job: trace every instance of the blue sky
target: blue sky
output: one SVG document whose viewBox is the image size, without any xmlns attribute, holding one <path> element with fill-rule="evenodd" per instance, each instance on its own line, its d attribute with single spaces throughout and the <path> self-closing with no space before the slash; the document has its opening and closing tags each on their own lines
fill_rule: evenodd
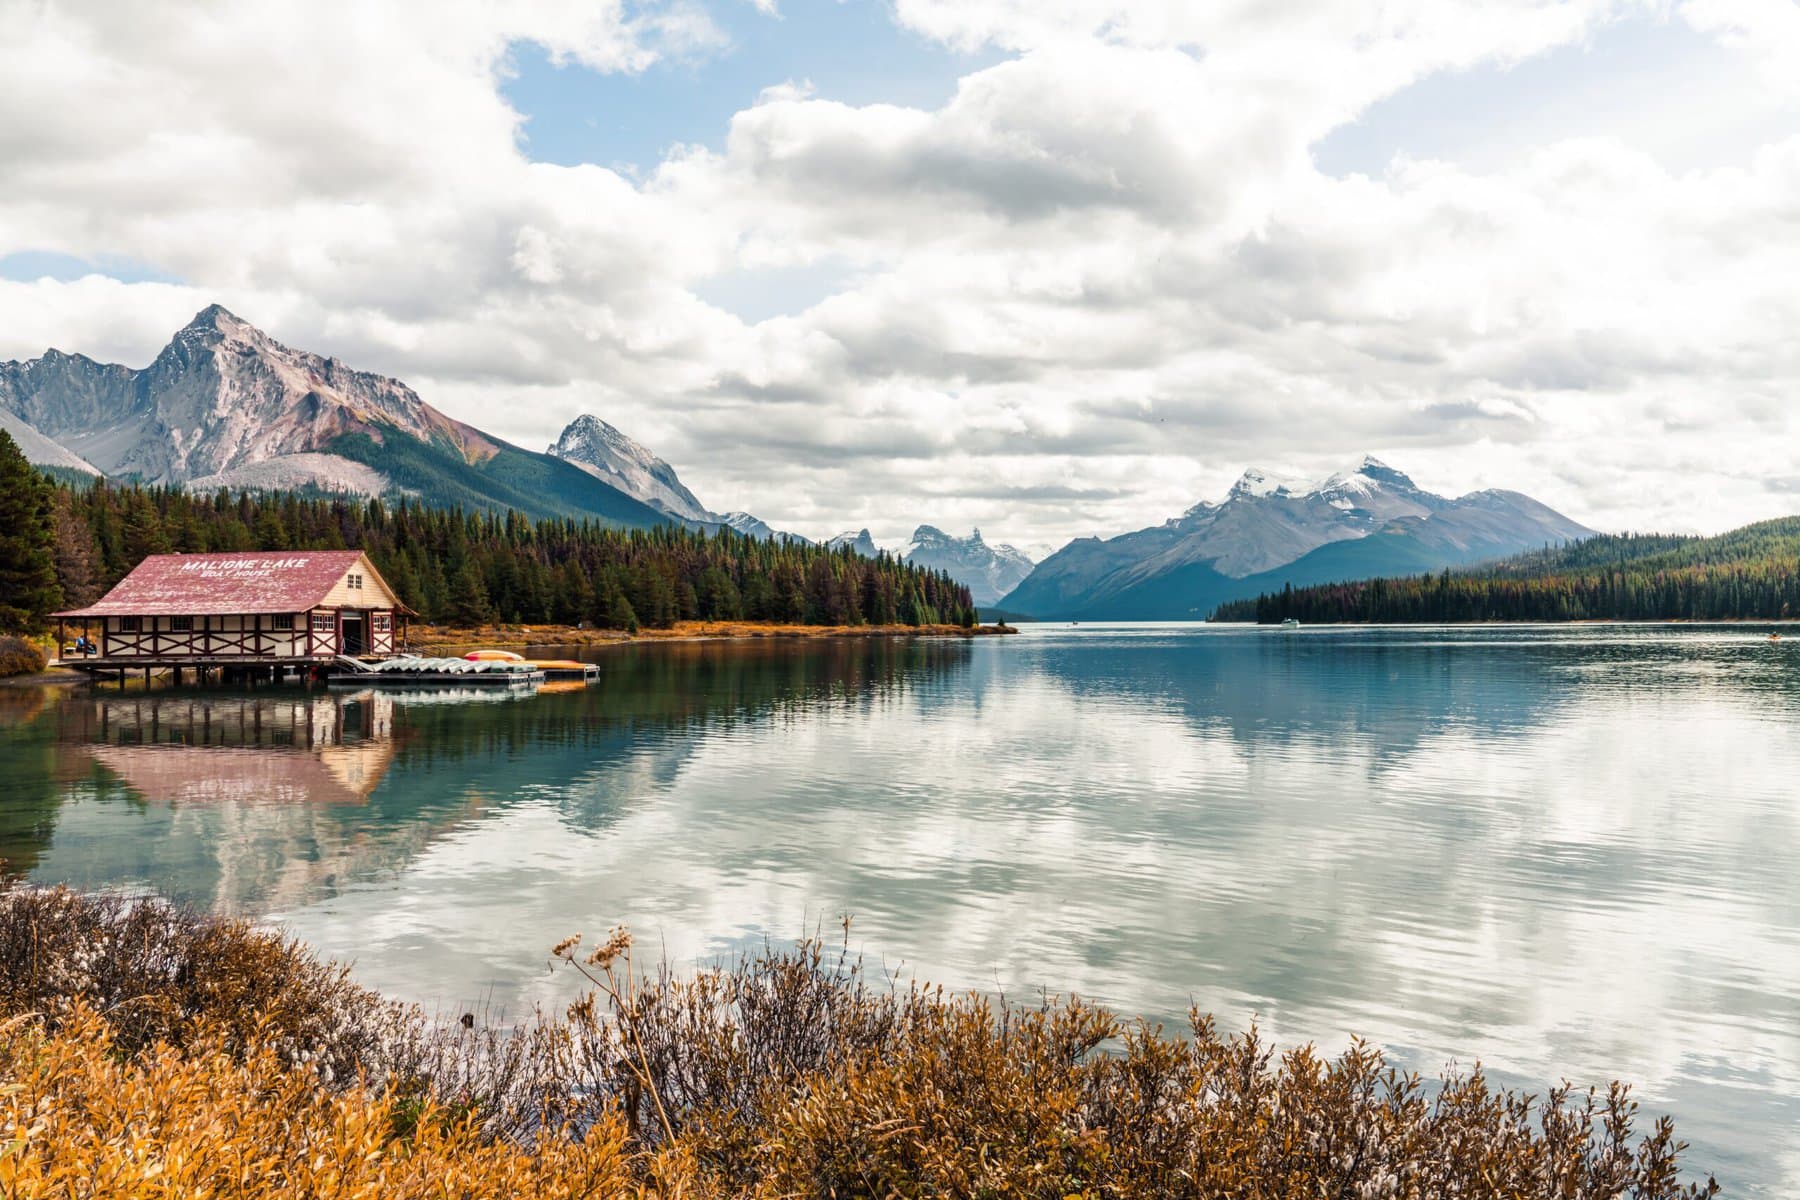
<svg viewBox="0 0 1800 1200">
<path fill-rule="evenodd" d="M 1328 173 L 1379 173 L 1395 155 L 1446 160 L 1485 171 L 1497 168 L 1553 140 L 1581 137 L 1612 138 L 1650 153 L 1675 171 L 1738 162 L 1758 145 L 1793 128 L 1793 113 L 1734 102 L 1757 90 L 1735 55 L 1671 15 L 1642 13 L 1609 23 L 1586 41 L 1555 48 L 1512 65 L 1487 64 L 1473 70 L 1435 74 L 1371 106 L 1358 120 L 1341 127 L 1315 147 L 1315 162 Z"/>
<path fill-rule="evenodd" d="M 950 99 L 961 76 L 1001 59 L 998 53 L 967 54 L 952 50 L 896 26 L 887 5 L 873 0 L 783 0 L 778 15 L 767 15 L 745 0 L 712 4 L 708 15 L 728 40 L 724 46 L 690 55 L 665 57 L 640 74 L 600 73 L 576 64 L 556 65 L 541 47 L 516 44 L 510 56 L 512 75 L 502 86 L 503 95 L 527 118 L 524 149 L 533 160 L 569 165 L 586 162 L 647 172 L 677 143 L 721 149 L 733 114 L 752 105 L 764 89 L 786 83 L 810 83 L 817 97 L 855 105 L 885 103 L 932 109 Z"/>
<path fill-rule="evenodd" d="M 129 258 L 113 255 L 79 256 L 52 250 L 24 249 L 0 255 L 0 278 L 27 281 L 43 278 L 66 282 L 97 274 L 126 283 L 157 282 L 179 282 L 173 275 Z"/>
</svg>

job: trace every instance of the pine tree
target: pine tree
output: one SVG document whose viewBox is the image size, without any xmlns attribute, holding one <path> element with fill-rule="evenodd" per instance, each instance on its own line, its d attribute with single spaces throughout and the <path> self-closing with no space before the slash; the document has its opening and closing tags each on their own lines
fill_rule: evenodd
<svg viewBox="0 0 1800 1200">
<path fill-rule="evenodd" d="M 53 553 L 53 513 L 51 488 L 4 430 L 0 430 L 0 633 L 38 633 L 44 628 L 46 615 L 62 602 Z"/>
<path fill-rule="evenodd" d="M 479 571 L 472 560 L 466 560 L 451 582 L 446 614 L 452 622 L 460 626 L 473 627 L 492 621 L 493 611 L 486 587 Z"/>
<path fill-rule="evenodd" d="M 53 554 L 56 574 L 64 604 L 70 607 L 83 607 L 94 602 L 101 593 L 101 552 L 90 526 L 76 509 L 74 497 L 66 489 L 55 489 L 53 500 Z"/>
<path fill-rule="evenodd" d="M 145 492 L 133 489 L 128 495 L 122 527 L 122 546 L 125 564 L 121 574 L 128 572 L 145 558 L 152 555 L 169 553 L 172 549 L 160 514 Z"/>
<path fill-rule="evenodd" d="M 622 592 L 615 592 L 606 620 L 608 627 L 634 632 L 639 629 L 639 620 L 630 602 Z"/>
</svg>

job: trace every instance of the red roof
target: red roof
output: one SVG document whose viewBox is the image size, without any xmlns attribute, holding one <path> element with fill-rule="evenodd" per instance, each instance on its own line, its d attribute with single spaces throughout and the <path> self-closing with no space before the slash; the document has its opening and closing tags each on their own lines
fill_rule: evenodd
<svg viewBox="0 0 1800 1200">
<path fill-rule="evenodd" d="M 256 552 L 158 555 L 146 558 L 103 598 L 89 607 L 53 614 L 68 617 L 299 613 L 316 606 L 363 556 L 361 551 Z"/>
</svg>

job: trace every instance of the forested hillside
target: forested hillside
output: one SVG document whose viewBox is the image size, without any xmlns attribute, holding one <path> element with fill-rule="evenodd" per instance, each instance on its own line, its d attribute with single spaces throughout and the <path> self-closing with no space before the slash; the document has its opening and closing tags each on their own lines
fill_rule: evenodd
<svg viewBox="0 0 1800 1200">
<path fill-rule="evenodd" d="M 683 619 L 745 620 L 813 624 L 973 624 L 977 616 L 967 588 L 939 572 L 912 567 L 885 554 L 872 559 L 809 545 L 753 540 L 727 530 L 707 535 L 669 526 L 627 532 L 569 519 L 540 520 L 377 501 L 305 498 L 287 493 L 192 495 L 179 489 L 57 481 L 34 475 L 24 486 L 43 487 L 45 504 L 18 504 L 22 512 L 45 512 L 59 600 L 32 607 L 77 606 L 95 599 L 149 553 L 364 548 L 406 603 L 430 621 L 471 624 L 489 621 L 577 623 L 609 627 L 666 626 Z"/>
<path fill-rule="evenodd" d="M 1800 619 L 1800 517 L 1761 522 L 1711 538 L 1656 535 L 1597 536 L 1571 545 L 1526 554 L 1477 570 L 1326 584 L 1273 593 L 1220 606 L 1215 620 L 1275 623 L 1291 617 L 1307 623 L 1357 622 L 1412 623 L 1484 621 Z"/>
</svg>

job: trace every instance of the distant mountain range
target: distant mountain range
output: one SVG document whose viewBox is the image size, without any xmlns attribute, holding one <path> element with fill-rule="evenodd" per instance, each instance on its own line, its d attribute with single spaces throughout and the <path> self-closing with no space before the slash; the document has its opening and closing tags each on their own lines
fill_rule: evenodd
<svg viewBox="0 0 1800 1200">
<path fill-rule="evenodd" d="M 1411 573 L 1473 563 L 1592 536 L 1594 532 L 1521 493 L 1489 489 L 1450 499 L 1420 489 L 1407 475 L 1371 457 L 1351 469 L 1313 484 L 1279 480 L 1260 470 L 1246 471 L 1221 503 L 1202 502 L 1164 524 L 1109 539 L 1080 538 L 1040 563 L 1019 586 L 999 600 L 999 608 L 1044 619 L 1200 619 L 1223 602 L 1310 584 Z"/>
<path fill-rule="evenodd" d="M 0 424 L 31 460 L 48 467 L 197 489 L 313 490 L 416 497 L 427 503 L 519 512 L 532 517 L 577 517 L 638 529 L 673 522 L 699 527 L 728 526 L 752 537 L 807 541 L 745 512 L 707 509 L 669 464 L 596 415 L 581 415 L 541 454 L 515 446 L 437 411 L 400 380 L 350 368 L 336 359 L 289 348 L 214 304 L 197 314 L 144 369 L 135 369 L 53 349 L 30 361 L 0 363 Z M 1370 459 L 1316 485 L 1281 482 L 1260 471 L 1247 471 L 1221 504 L 1202 503 L 1162 525 L 1112 538 L 1077 539 L 1038 565 L 1014 548 L 921 525 L 897 556 L 947 573 L 970 587 L 977 604 L 1045 618 L 1201 618 L 1225 601 L 1295 586 L 1464 565 L 1588 536 L 1593 532 L 1519 493 L 1491 490 L 1448 499 L 1423 491 L 1397 470 Z M 866 529 L 827 539 L 871 557 L 880 552 Z"/>
<path fill-rule="evenodd" d="M 37 359 L 0 363 L 0 424 L 32 462 L 61 470 L 194 489 L 325 491 L 377 496 L 414 496 L 427 503 L 493 510 L 513 509 L 533 517 L 579 516 L 625 528 L 674 522 L 699 527 L 727 526 L 749 537 L 809 542 L 743 511 L 712 511 L 685 485 L 671 465 L 606 421 L 589 413 L 578 416 L 542 454 L 527 451 L 441 413 L 400 380 L 350 368 L 336 359 L 289 348 L 217 304 L 203 310 L 142 370 L 51 349 Z M 997 596 L 994 557 L 1017 554 L 921 526 L 907 552 L 971 585 L 982 603 Z M 848 536 L 856 551 L 873 557 L 878 551 L 866 530 Z"/>
</svg>

